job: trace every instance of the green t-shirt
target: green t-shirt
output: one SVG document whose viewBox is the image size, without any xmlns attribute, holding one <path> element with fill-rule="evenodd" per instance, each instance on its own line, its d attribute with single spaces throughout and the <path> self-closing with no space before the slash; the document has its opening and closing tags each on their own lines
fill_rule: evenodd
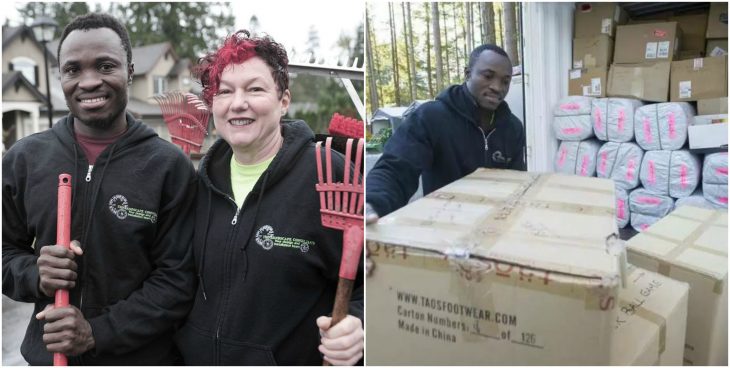
<svg viewBox="0 0 730 368">
<path fill-rule="evenodd" d="M 253 188 L 255 184 L 261 175 L 268 167 L 273 160 L 274 156 L 266 160 L 256 164 L 250 165 L 244 165 L 237 162 L 233 155 L 230 162 L 231 180 L 231 184 L 235 201 L 238 207 L 241 208 L 247 195 Z"/>
</svg>

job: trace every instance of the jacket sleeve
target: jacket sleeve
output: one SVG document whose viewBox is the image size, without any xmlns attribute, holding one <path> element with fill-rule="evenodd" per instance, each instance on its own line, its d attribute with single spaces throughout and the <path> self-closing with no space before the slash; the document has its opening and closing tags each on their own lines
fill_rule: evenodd
<svg viewBox="0 0 730 368">
<path fill-rule="evenodd" d="M 95 341 L 95 348 L 91 355 L 108 354 L 123 354 L 134 350 L 158 338 L 163 334 L 177 327 L 188 313 L 192 306 L 196 284 L 192 251 L 192 236 L 194 221 L 193 207 L 195 194 L 196 176 L 191 164 L 188 160 L 181 157 L 163 186 L 162 202 L 159 212 L 157 233 L 150 246 L 150 254 L 154 268 L 138 289 L 127 298 L 105 309 L 105 314 L 89 319 Z"/>
<path fill-rule="evenodd" d="M 421 110 L 410 115 L 402 125 L 396 129 L 393 135 L 385 145 L 383 154 L 368 174 L 366 188 L 367 194 L 366 199 L 380 217 L 384 216 L 405 205 L 418 188 L 420 176 L 423 170 L 431 166 L 433 158 L 433 143 L 428 134 Z"/>
<path fill-rule="evenodd" d="M 519 137 L 517 141 L 516 154 L 515 152 L 514 159 L 510 165 L 510 169 L 514 170 L 527 171 L 527 167 L 525 159 L 525 153 L 526 141 L 525 130 L 520 121 L 515 117 L 514 118 L 520 127 Z"/>
<path fill-rule="evenodd" d="M 38 257 L 32 246 L 35 237 L 29 230 L 24 203 L 24 194 L 20 189 L 24 186 L 19 183 L 19 177 L 24 176 L 19 156 L 9 152 L 3 157 L 2 192 L 2 263 L 3 281 L 2 286 L 3 294 L 14 300 L 24 302 L 36 302 L 48 298 L 39 291 L 39 276 L 37 264 Z"/>
</svg>

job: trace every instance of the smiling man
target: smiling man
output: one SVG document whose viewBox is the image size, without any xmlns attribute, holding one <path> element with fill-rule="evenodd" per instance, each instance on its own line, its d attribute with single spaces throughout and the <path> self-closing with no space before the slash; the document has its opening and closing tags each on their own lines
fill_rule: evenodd
<svg viewBox="0 0 730 368">
<path fill-rule="evenodd" d="M 195 174 L 192 165 L 179 148 L 160 138 L 149 128 L 126 112 L 128 99 L 127 90 L 133 75 L 131 47 L 127 31 L 121 23 L 109 15 L 96 13 L 75 18 L 65 29 L 60 39 L 58 54 L 61 84 L 70 115 L 58 121 L 51 129 L 20 140 L 2 158 L 3 293 L 15 300 L 35 303 L 35 310 L 21 347 L 21 353 L 31 365 L 50 365 L 53 352 L 67 354 L 70 365 L 166 365 L 179 363 L 181 358 L 171 339 L 176 327 L 192 306 L 195 287 L 191 249 Z M 71 250 L 56 246 L 56 193 L 60 173 L 72 174 L 72 193 Z M 53 297 L 57 289 L 69 289 L 71 306 L 53 309 Z"/>
<path fill-rule="evenodd" d="M 472 51 L 468 65 L 465 69 L 465 84 L 450 86 L 439 94 L 435 100 L 419 106 L 394 133 L 385 146 L 383 154 L 368 175 L 366 188 L 368 223 L 405 205 L 418 188 L 419 175 L 422 175 L 424 195 L 465 176 L 480 167 L 522 170 L 526 170 L 524 157 L 525 137 L 523 125 L 511 112 L 504 99 L 510 87 L 512 72 L 512 65 L 505 51 L 498 46 L 486 44 L 478 47 Z"/>
</svg>

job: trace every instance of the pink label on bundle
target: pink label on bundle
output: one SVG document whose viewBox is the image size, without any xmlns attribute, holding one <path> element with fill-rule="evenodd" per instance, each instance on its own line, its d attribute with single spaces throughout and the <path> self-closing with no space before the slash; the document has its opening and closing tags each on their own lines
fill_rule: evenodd
<svg viewBox="0 0 730 368">
<path fill-rule="evenodd" d="M 728 168 L 726 167 L 721 167 L 716 169 L 716 172 L 720 174 L 727 175 L 728 173 Z"/>
<path fill-rule="evenodd" d="M 601 153 L 601 160 L 598 171 L 603 175 L 605 175 L 607 159 L 607 151 L 606 153 L 605 151 Z"/>
<path fill-rule="evenodd" d="M 672 112 L 670 112 L 668 117 L 669 133 L 669 138 L 671 139 L 675 139 L 676 137 L 676 127 L 675 114 Z"/>
<path fill-rule="evenodd" d="M 583 176 L 587 176 L 587 170 L 589 162 L 589 156 L 584 154 L 581 166 L 581 171 L 580 175 Z"/>
<path fill-rule="evenodd" d="M 680 170 L 680 184 L 682 189 L 684 189 L 688 186 L 687 179 L 688 170 L 686 165 L 684 164 L 682 164 Z"/>
<path fill-rule="evenodd" d="M 627 181 L 629 181 L 633 180 L 633 178 L 635 167 L 635 162 L 633 158 L 629 160 L 627 164 L 627 169 L 625 177 Z"/>
<path fill-rule="evenodd" d="M 648 160 L 648 182 L 653 185 L 656 183 L 655 170 L 654 163 L 652 160 Z"/>
<path fill-rule="evenodd" d="M 570 134 L 568 135 L 577 134 L 583 131 L 582 130 L 580 127 L 574 127 L 570 128 L 563 128 L 562 131 L 563 134 Z"/>
<path fill-rule="evenodd" d="M 578 110 L 580 109 L 580 105 L 576 103 L 568 103 L 560 105 L 560 109 L 565 110 Z"/>
<path fill-rule="evenodd" d="M 620 219 L 625 219 L 625 204 L 624 200 L 619 199 L 617 202 L 617 217 Z"/>
<path fill-rule="evenodd" d="M 644 231 L 650 226 L 647 224 L 643 224 L 641 225 L 640 226 L 641 230 Z"/>
<path fill-rule="evenodd" d="M 661 200 L 659 198 L 643 196 L 641 196 L 637 198 L 637 202 L 639 203 L 646 204 L 654 204 L 654 205 L 662 203 L 661 202 Z"/>
<path fill-rule="evenodd" d="M 643 127 L 645 138 L 647 142 L 648 143 L 652 143 L 652 136 L 651 129 L 648 117 L 644 117 L 643 122 Z"/>
<path fill-rule="evenodd" d="M 728 197 L 720 197 L 718 198 L 721 203 L 728 204 Z"/>
<path fill-rule="evenodd" d="M 600 130 L 599 131 L 603 129 L 602 126 L 601 111 L 599 108 L 595 108 L 594 110 L 595 120 L 595 124 L 596 130 Z"/>
<path fill-rule="evenodd" d="M 567 154 L 567 152 L 565 148 L 562 148 L 561 151 L 560 156 L 558 161 L 558 165 L 561 167 L 562 167 L 565 161 Z"/>
<path fill-rule="evenodd" d="M 619 132 L 623 132 L 625 119 L 625 114 L 623 109 L 620 109 L 618 115 L 618 130 Z"/>
</svg>

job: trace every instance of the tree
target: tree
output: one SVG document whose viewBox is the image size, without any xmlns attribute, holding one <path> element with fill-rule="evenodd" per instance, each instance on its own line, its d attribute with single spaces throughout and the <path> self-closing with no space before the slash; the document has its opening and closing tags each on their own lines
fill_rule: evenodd
<svg viewBox="0 0 730 368">
<path fill-rule="evenodd" d="M 503 3 L 503 13 L 504 15 L 503 20 L 504 24 L 503 28 L 504 34 L 504 46 L 507 54 L 514 65 L 519 64 L 517 48 L 517 33 L 515 28 L 516 24 L 515 19 L 515 3 Z"/>
<path fill-rule="evenodd" d="M 391 37 L 391 55 L 393 68 L 395 97 L 396 105 L 401 106 L 400 89 L 400 85 L 398 68 L 397 42 L 395 24 L 395 20 L 393 3 L 388 3 L 389 10 L 389 14 Z"/>
<path fill-rule="evenodd" d="M 320 45 L 320 40 L 317 29 L 314 25 L 310 25 L 308 33 L 308 39 L 306 45 L 307 45 L 305 51 L 308 56 L 309 54 L 308 62 L 313 64 L 316 60 L 315 54 L 316 55 L 319 49 Z"/>
<path fill-rule="evenodd" d="M 443 17 L 443 23 L 444 37 L 443 39 L 445 42 L 443 49 L 445 50 L 446 62 L 446 66 L 445 70 L 446 74 L 446 78 L 445 83 L 450 84 L 451 83 L 450 70 L 451 63 L 450 62 L 450 55 L 448 43 L 449 42 L 448 33 L 447 15 L 446 12 L 447 7 L 444 3 L 442 15 Z"/>
<path fill-rule="evenodd" d="M 253 35 L 258 34 L 261 28 L 260 23 L 260 22 L 258 18 L 254 13 L 249 20 L 249 24 L 248 29 Z"/>
<path fill-rule="evenodd" d="M 482 15 L 482 21 L 485 38 L 483 43 L 490 44 L 496 44 L 496 35 L 494 22 L 495 14 L 493 7 L 493 3 L 489 2 L 483 4 Z"/>
<path fill-rule="evenodd" d="M 429 3 L 425 1 L 424 6 L 424 11 L 426 27 L 426 49 L 427 57 L 426 55 L 427 72 L 428 94 L 428 98 L 433 98 L 434 94 L 432 82 L 431 45 L 431 31 L 430 20 L 429 16 L 430 12 L 429 7 Z"/>
<path fill-rule="evenodd" d="M 414 101 L 417 95 L 416 88 L 415 56 L 414 58 L 415 49 L 413 45 L 413 35 L 411 27 L 411 20 L 410 3 L 401 3 L 402 7 L 405 28 L 404 29 L 406 44 L 406 56 L 409 78 L 410 100 Z"/>
<path fill-rule="evenodd" d="M 473 24 L 474 22 L 472 18 L 472 3 L 465 3 L 466 23 L 466 50 L 470 50 L 474 47 L 473 42 Z"/>
<path fill-rule="evenodd" d="M 86 2 L 56 2 L 52 3 L 38 2 L 30 2 L 23 4 L 25 5 L 17 10 L 24 20 L 23 22 L 26 26 L 32 24 L 33 20 L 40 16 L 47 16 L 52 18 L 58 23 L 58 27 L 53 38 L 59 38 L 64 28 L 77 16 L 89 13 L 89 8 Z"/>
<path fill-rule="evenodd" d="M 366 23 L 368 28 L 367 33 L 367 43 L 366 47 L 367 57 L 367 67 L 368 71 L 367 75 L 368 81 L 368 102 L 370 105 L 370 111 L 372 115 L 379 107 L 378 89 L 376 82 L 376 61 L 374 58 L 373 48 L 375 47 L 374 43 L 375 37 L 372 30 L 372 22 L 369 16 L 369 12 L 366 11 Z"/>
<path fill-rule="evenodd" d="M 437 89 L 440 90 L 444 88 L 443 71 L 443 62 L 441 54 L 442 53 L 441 46 L 441 36 L 439 20 L 439 7 L 437 1 L 432 4 L 432 9 L 431 16 L 434 39 L 434 52 L 436 60 L 436 79 Z"/>
</svg>

